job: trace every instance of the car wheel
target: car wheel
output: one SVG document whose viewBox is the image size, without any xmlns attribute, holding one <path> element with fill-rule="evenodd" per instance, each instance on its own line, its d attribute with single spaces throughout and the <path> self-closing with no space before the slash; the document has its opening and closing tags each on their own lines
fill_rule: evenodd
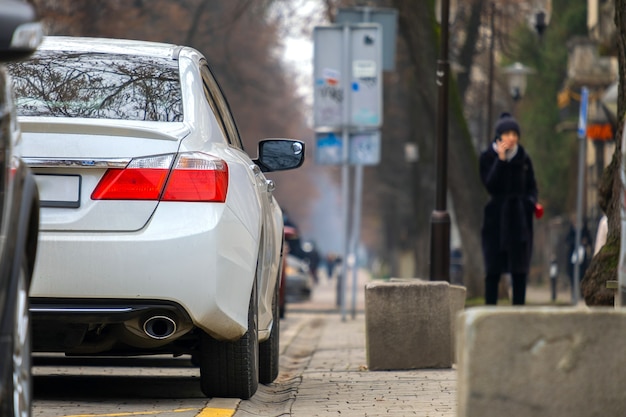
<svg viewBox="0 0 626 417">
<path fill-rule="evenodd" d="M 279 341 L 280 333 L 279 304 L 278 300 L 279 296 L 279 283 L 277 280 L 276 284 L 272 304 L 273 323 L 269 338 L 260 344 L 259 351 L 260 362 L 259 369 L 259 383 L 266 384 L 273 382 L 279 374 Z"/>
<path fill-rule="evenodd" d="M 249 399 L 257 391 L 259 379 L 259 349 L 257 329 L 257 306 L 256 283 L 251 294 L 248 312 L 248 330 L 239 340 L 232 342 L 218 341 L 204 332 L 201 333 L 200 355 L 201 390 L 208 397 L 220 397 Z"/>
<path fill-rule="evenodd" d="M 13 349 L 10 367 L 11 371 L 11 377 L 8 382 L 7 391 L 9 394 L 6 398 L 12 398 L 12 401 L 4 401 L 0 408 L 1 416 L 26 417 L 31 415 L 32 392 L 31 363 L 31 335 L 29 319 L 28 296 L 28 288 L 26 268 L 23 264 L 20 270 L 14 306 L 12 343 Z"/>
</svg>

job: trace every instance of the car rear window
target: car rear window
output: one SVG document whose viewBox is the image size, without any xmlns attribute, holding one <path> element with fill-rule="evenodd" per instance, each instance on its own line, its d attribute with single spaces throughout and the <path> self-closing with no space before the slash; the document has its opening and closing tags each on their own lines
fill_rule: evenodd
<svg viewBox="0 0 626 417">
<path fill-rule="evenodd" d="M 13 78 L 18 115 L 23 116 L 43 116 L 150 121 L 179 122 L 183 120 L 183 110 L 178 67 L 178 62 L 172 59 L 138 56 L 82 52 L 39 51 L 28 60 L 10 64 L 9 70 Z"/>
</svg>

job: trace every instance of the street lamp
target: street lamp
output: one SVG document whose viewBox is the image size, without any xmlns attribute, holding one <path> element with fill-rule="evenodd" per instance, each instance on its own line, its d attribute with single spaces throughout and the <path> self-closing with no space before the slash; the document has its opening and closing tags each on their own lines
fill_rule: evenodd
<svg viewBox="0 0 626 417">
<path fill-rule="evenodd" d="M 436 176 L 436 191 L 435 208 L 431 215 L 430 276 L 430 280 L 450 281 L 449 272 L 450 266 L 450 217 L 446 207 L 447 181 L 448 135 L 448 90 L 450 65 L 448 59 L 448 34 L 450 5 L 448 0 L 441 0 L 440 7 L 441 36 L 440 43 L 440 54 L 437 62 L 436 81 L 438 92 L 437 133 L 436 159 L 437 163 Z"/>
<path fill-rule="evenodd" d="M 536 72 L 531 68 L 526 66 L 519 62 L 515 62 L 514 64 L 504 68 L 503 72 L 507 75 L 507 79 L 511 98 L 516 102 L 522 98 L 526 90 L 527 82 L 527 75 Z"/>
</svg>

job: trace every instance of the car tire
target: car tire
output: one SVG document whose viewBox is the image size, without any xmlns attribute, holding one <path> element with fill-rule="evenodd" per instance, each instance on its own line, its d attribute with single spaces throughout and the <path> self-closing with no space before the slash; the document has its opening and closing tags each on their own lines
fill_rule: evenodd
<svg viewBox="0 0 626 417">
<path fill-rule="evenodd" d="M 217 340 L 202 331 L 200 345 L 200 358 L 201 390 L 208 397 L 218 397 L 248 399 L 257 391 L 259 379 L 259 349 L 257 327 L 257 296 L 255 283 L 253 287 L 248 310 L 248 331 L 238 340 L 233 342 Z"/>
<path fill-rule="evenodd" d="M 268 384 L 274 381 L 278 375 L 279 371 L 279 345 L 280 331 L 279 304 L 278 300 L 279 296 L 279 282 L 277 279 L 272 304 L 273 323 L 269 338 L 260 344 L 259 349 L 259 382 L 263 384 Z"/>
<path fill-rule="evenodd" d="M 27 265 L 23 262 L 19 272 L 16 292 L 13 296 L 15 302 L 13 313 L 12 353 L 10 364 L 10 376 L 6 389 L 8 394 L 5 398 L 13 400 L 3 401 L 0 405 L 0 415 L 4 416 L 27 417 L 31 415 L 32 395 L 31 350 L 31 332 L 29 316 Z"/>
</svg>

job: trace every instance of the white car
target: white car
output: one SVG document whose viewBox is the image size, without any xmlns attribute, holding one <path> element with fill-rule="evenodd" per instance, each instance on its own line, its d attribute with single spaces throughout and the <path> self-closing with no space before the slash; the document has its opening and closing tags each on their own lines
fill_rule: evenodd
<svg viewBox="0 0 626 417">
<path fill-rule="evenodd" d="M 283 233 L 282 211 L 272 195 L 275 184 L 262 173 L 299 167 L 304 160 L 304 143 L 295 140 L 271 139 L 259 142 L 258 159 L 252 159 L 244 150 L 231 111 L 202 54 L 189 47 L 129 40 L 47 37 L 31 59 L 10 65 L 16 93 L 19 119 L 23 127 L 23 157 L 36 175 L 41 201 L 40 247 L 30 294 L 34 351 L 86 355 L 190 354 L 201 370 L 201 388 L 206 396 L 250 398 L 260 383 L 271 383 L 277 375 L 279 326 L 278 299 Z"/>
</svg>

